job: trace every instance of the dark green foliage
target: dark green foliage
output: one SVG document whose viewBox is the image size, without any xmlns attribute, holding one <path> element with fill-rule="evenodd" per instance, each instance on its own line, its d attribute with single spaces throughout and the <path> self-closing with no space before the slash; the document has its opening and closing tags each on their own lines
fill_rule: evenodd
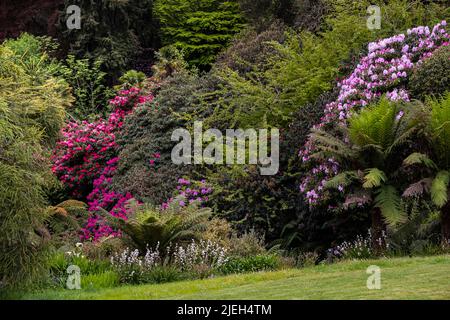
<svg viewBox="0 0 450 320">
<path fill-rule="evenodd" d="M 242 258 L 232 258 L 222 266 L 220 267 L 219 271 L 225 274 L 243 273 L 250 272 L 268 271 L 275 270 L 280 266 L 280 261 L 278 255 L 258 255 L 250 257 Z"/>
<path fill-rule="evenodd" d="M 196 66 L 202 69 L 207 69 L 214 60 L 216 56 L 230 41 L 234 35 L 240 31 L 243 25 L 243 20 L 240 13 L 238 4 L 234 0 L 230 1 L 220 0 L 201 0 L 197 1 L 183 0 L 156 0 L 154 8 L 156 17 L 157 17 L 161 26 L 162 41 L 164 45 L 174 45 L 182 51 L 189 64 Z"/>
<path fill-rule="evenodd" d="M 275 20 L 279 20 L 290 26 L 313 31 L 318 30 L 321 26 L 327 7 L 327 1 L 319 0 L 260 0 L 256 1 L 248 0 L 238 0 L 241 9 L 246 17 L 250 22 L 254 26 L 259 30 L 263 30 Z"/>
<path fill-rule="evenodd" d="M 194 170 L 194 165 L 174 165 L 171 159 L 172 148 L 178 143 L 171 141 L 172 132 L 178 128 L 184 128 L 187 122 L 194 117 L 192 113 L 203 98 L 201 92 L 208 92 L 211 85 L 214 85 L 209 78 L 200 78 L 183 70 L 167 80 L 162 86 L 155 100 L 152 104 L 141 107 L 126 118 L 122 135 L 117 137 L 118 144 L 120 145 L 119 164 L 117 173 L 114 179 L 114 187 L 118 190 L 129 192 L 139 199 L 148 201 L 154 204 L 159 205 L 170 198 L 177 184 L 178 179 L 188 174 Z M 181 114 L 188 114 L 190 118 L 185 120 Z M 155 166 L 148 164 L 151 159 L 155 160 Z M 160 159 L 155 159 L 155 153 L 160 153 Z"/>
<path fill-rule="evenodd" d="M 216 168 L 214 172 L 208 174 L 208 180 L 214 183 L 215 192 L 211 199 L 211 204 L 217 213 L 222 217 L 233 223 L 234 227 L 242 234 L 253 229 L 264 235 L 266 242 L 270 243 L 277 240 L 284 247 L 296 247 L 300 246 L 306 250 L 320 248 L 326 250 L 334 239 L 346 239 L 358 232 L 365 232 L 367 224 L 361 217 L 348 215 L 330 216 L 326 214 L 326 208 L 311 210 L 298 189 L 300 179 L 305 169 L 301 167 L 301 160 L 297 157 L 298 149 L 306 140 L 312 126 L 318 122 L 322 116 L 325 105 L 336 97 L 336 93 L 328 93 L 321 96 L 316 103 L 308 105 L 294 115 L 292 123 L 289 127 L 281 131 L 280 146 L 280 172 L 274 176 L 261 176 L 257 168 L 249 166 L 234 169 Z"/>
<path fill-rule="evenodd" d="M 61 13 L 59 29 L 64 47 L 78 58 L 87 58 L 94 61 L 99 59 L 105 63 L 105 70 L 113 79 L 117 79 L 120 74 L 133 67 L 133 62 L 140 54 L 143 48 L 154 48 L 158 43 L 156 32 L 157 30 L 152 17 L 152 0 L 107 0 L 103 1 L 83 0 L 66 0 L 65 9 L 70 5 L 78 5 L 81 9 L 81 30 L 68 30 L 66 26 L 66 12 Z"/>
<path fill-rule="evenodd" d="M 439 95 L 450 89 L 450 46 L 444 46 L 436 51 L 431 57 L 424 61 L 424 63 L 418 66 L 412 75 L 409 84 L 410 91 L 416 98 L 423 99 L 428 95 Z"/>
<path fill-rule="evenodd" d="M 259 33 L 251 28 L 244 30 L 240 35 L 235 38 L 228 49 L 219 56 L 217 63 L 219 67 L 227 67 L 238 72 L 241 76 L 245 76 L 248 72 L 263 71 L 270 67 L 269 61 L 271 56 L 276 52 L 270 42 L 274 41 L 279 43 L 283 43 L 286 37 L 285 33 L 287 28 L 282 22 L 273 22 L 267 29 Z"/>
</svg>

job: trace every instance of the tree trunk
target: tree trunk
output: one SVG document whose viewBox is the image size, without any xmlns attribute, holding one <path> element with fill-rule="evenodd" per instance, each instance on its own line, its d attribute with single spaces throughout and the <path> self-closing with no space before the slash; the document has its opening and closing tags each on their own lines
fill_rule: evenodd
<svg viewBox="0 0 450 320">
<path fill-rule="evenodd" d="M 386 241 L 385 237 L 386 227 L 381 212 L 380 208 L 373 208 L 371 216 L 372 220 L 371 233 L 372 248 L 376 256 L 377 255 L 381 255 L 385 252 L 386 248 Z"/>
<path fill-rule="evenodd" d="M 450 247 L 450 201 L 442 208 L 441 215 L 441 223 L 442 241 L 443 245 L 448 246 Z"/>
</svg>

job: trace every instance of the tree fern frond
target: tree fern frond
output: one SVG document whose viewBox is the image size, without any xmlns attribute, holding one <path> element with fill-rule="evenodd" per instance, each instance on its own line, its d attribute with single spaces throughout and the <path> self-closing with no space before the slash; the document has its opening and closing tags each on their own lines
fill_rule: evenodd
<svg viewBox="0 0 450 320">
<path fill-rule="evenodd" d="M 363 206 L 372 202 L 372 198 L 369 193 L 360 192 L 362 193 L 357 193 L 348 195 L 343 205 L 344 208 L 347 209 L 352 206 L 354 205 Z"/>
<path fill-rule="evenodd" d="M 418 164 L 422 164 L 431 169 L 436 169 L 437 167 L 433 160 L 430 159 L 426 154 L 420 153 L 413 153 L 410 155 L 403 161 L 404 165 L 409 166 Z"/>
<path fill-rule="evenodd" d="M 401 199 L 396 190 L 393 186 L 387 185 L 380 188 L 375 198 L 375 206 L 380 209 L 383 216 L 388 224 L 394 226 L 400 223 L 404 223 L 407 219 L 407 214 L 403 209 L 401 203 Z"/>
<path fill-rule="evenodd" d="M 450 173 L 447 171 L 440 171 L 436 176 L 432 183 L 431 188 L 431 196 L 433 203 L 439 207 L 442 207 L 447 203 L 448 199 L 448 186 L 450 179 Z"/>
<path fill-rule="evenodd" d="M 331 179 L 326 182 L 325 187 L 326 188 L 328 188 L 337 189 L 339 186 L 346 187 L 352 183 L 355 180 L 359 179 L 358 171 L 346 171 L 335 176 Z"/>
<path fill-rule="evenodd" d="M 410 185 L 404 192 L 402 196 L 405 197 L 412 197 L 421 196 L 425 193 L 429 192 L 432 184 L 432 179 L 428 178 L 426 178 Z"/>
<path fill-rule="evenodd" d="M 387 180 L 385 173 L 377 168 L 366 169 L 365 173 L 363 187 L 367 189 L 378 187 L 384 182 Z"/>
<path fill-rule="evenodd" d="M 326 149 L 331 153 L 335 153 L 341 156 L 349 157 L 354 154 L 354 151 L 345 143 L 340 139 L 327 132 L 320 130 L 312 129 L 310 136 L 312 141 L 314 141 L 316 146 L 321 150 Z"/>
</svg>

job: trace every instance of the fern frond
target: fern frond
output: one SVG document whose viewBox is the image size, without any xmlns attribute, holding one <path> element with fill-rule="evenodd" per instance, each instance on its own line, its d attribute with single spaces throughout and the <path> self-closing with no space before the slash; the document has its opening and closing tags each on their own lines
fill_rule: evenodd
<svg viewBox="0 0 450 320">
<path fill-rule="evenodd" d="M 367 169 L 365 172 L 363 187 L 364 188 L 368 189 L 378 187 L 384 182 L 387 180 L 385 173 L 377 168 L 370 168 L 372 169 Z"/>
<path fill-rule="evenodd" d="M 402 209 L 401 199 L 396 190 L 393 186 L 387 185 L 380 188 L 375 198 L 375 206 L 381 210 L 381 213 L 389 225 L 394 226 L 398 224 L 403 223 L 407 220 L 407 216 L 406 212 Z"/>
<path fill-rule="evenodd" d="M 315 142 L 316 147 L 320 150 L 325 150 L 329 152 L 333 155 L 336 155 L 343 158 L 348 158 L 354 155 L 354 150 L 345 143 L 340 139 L 329 133 L 322 130 L 313 129 L 310 134 L 311 140 Z"/>
<path fill-rule="evenodd" d="M 413 153 L 410 155 L 403 161 L 404 165 L 409 166 L 413 165 L 422 164 L 431 169 L 436 169 L 437 167 L 434 161 L 429 158 L 426 154 L 420 153 Z"/>
<path fill-rule="evenodd" d="M 325 187 L 325 188 L 336 189 L 340 186 L 345 187 L 349 186 L 352 182 L 360 178 L 358 172 L 359 171 L 346 171 L 335 176 L 331 179 L 326 182 Z"/>
<path fill-rule="evenodd" d="M 428 178 L 426 178 L 410 185 L 404 192 L 402 196 L 405 197 L 412 197 L 421 196 L 425 193 L 429 192 L 432 184 L 432 179 Z"/>
<path fill-rule="evenodd" d="M 447 203 L 448 199 L 448 186 L 450 179 L 450 173 L 447 171 L 440 171 L 436 176 L 432 183 L 431 188 L 431 196 L 433 203 L 437 206 L 441 208 L 442 207 Z"/>
<path fill-rule="evenodd" d="M 346 199 L 343 205 L 344 209 L 348 209 L 351 206 L 355 205 L 362 206 L 368 204 L 372 202 L 372 198 L 369 193 L 366 193 L 362 192 L 360 193 L 350 194 L 350 195 L 346 197 Z"/>
</svg>

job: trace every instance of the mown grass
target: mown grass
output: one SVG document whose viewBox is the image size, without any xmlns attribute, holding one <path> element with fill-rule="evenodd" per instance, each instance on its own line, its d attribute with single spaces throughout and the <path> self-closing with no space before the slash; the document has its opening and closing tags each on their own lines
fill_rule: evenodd
<svg viewBox="0 0 450 320">
<path fill-rule="evenodd" d="M 330 265 L 323 265 L 302 269 L 291 269 L 273 272 L 266 272 L 226 276 L 203 280 L 187 281 L 156 285 L 127 286 L 98 290 L 91 289 L 74 291 L 62 290 L 38 292 L 26 295 L 25 299 L 171 299 L 259 299 L 263 300 L 272 299 L 450 299 L 450 255 L 442 256 L 386 259 L 366 261 L 347 261 Z M 382 288 L 378 290 L 367 290 L 366 281 L 369 276 L 366 271 L 369 265 L 378 265 L 381 269 L 381 282 Z"/>
</svg>

